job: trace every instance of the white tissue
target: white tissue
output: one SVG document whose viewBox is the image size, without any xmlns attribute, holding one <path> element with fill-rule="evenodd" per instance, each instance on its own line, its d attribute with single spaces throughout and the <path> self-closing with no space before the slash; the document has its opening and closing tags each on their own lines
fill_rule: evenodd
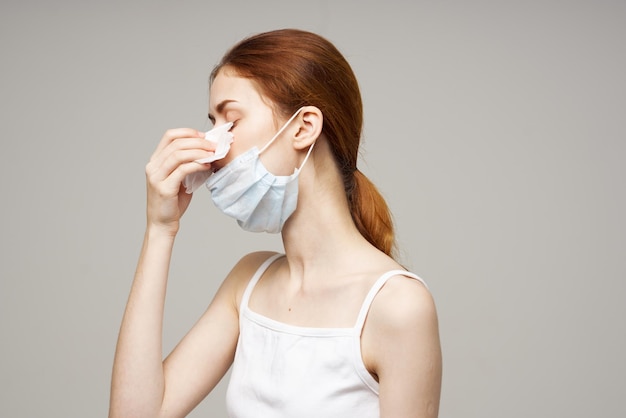
<svg viewBox="0 0 626 418">
<path fill-rule="evenodd" d="M 205 139 L 216 144 L 216 148 L 213 155 L 199 160 L 194 161 L 201 164 L 212 162 L 224 158 L 230 150 L 230 145 L 233 141 L 233 134 L 229 131 L 233 124 L 232 121 L 214 128 L 205 134 Z M 204 172 L 191 173 L 182 181 L 187 193 L 192 193 L 205 183 L 208 178 L 212 173 L 211 171 L 202 171 Z"/>
</svg>

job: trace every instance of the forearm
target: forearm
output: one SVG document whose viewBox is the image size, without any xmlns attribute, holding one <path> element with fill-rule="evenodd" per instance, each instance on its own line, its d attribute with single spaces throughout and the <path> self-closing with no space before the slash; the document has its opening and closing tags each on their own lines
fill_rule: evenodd
<svg viewBox="0 0 626 418">
<path fill-rule="evenodd" d="M 112 379 L 110 416 L 157 416 L 162 403 L 164 390 L 164 379 L 162 363 L 162 337 L 163 315 L 168 274 L 174 239 L 174 234 L 164 233 L 154 229 L 147 229 L 140 257 L 121 326 L 115 356 Z"/>
</svg>

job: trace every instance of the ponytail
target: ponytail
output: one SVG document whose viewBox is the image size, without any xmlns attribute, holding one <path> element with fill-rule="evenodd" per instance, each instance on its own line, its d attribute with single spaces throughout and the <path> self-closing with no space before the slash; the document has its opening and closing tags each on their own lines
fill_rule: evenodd
<svg viewBox="0 0 626 418">
<path fill-rule="evenodd" d="M 353 179 L 353 187 L 348 193 L 351 212 L 353 220 L 360 233 L 373 245 L 386 254 L 392 257 L 395 249 L 395 241 L 392 216 L 384 199 L 374 184 L 361 172 L 357 169 L 352 173 Z"/>
</svg>

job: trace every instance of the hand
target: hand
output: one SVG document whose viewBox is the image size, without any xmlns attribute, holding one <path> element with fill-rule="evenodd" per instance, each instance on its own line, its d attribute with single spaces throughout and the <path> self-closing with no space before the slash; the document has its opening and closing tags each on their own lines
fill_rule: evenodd
<svg viewBox="0 0 626 418">
<path fill-rule="evenodd" d="M 180 219 L 190 203 L 192 195 L 187 193 L 182 183 L 186 176 L 191 173 L 211 170 L 211 164 L 201 164 L 194 161 L 209 156 L 215 149 L 215 144 L 204 139 L 204 133 L 191 129 L 182 128 L 167 130 L 146 166 L 147 192 L 147 218 L 148 226 L 161 228 L 170 233 L 174 234 L 178 231 Z"/>
</svg>

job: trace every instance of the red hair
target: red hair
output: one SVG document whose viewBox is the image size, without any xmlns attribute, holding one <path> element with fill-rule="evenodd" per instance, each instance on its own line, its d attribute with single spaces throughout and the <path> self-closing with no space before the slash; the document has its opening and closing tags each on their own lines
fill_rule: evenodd
<svg viewBox="0 0 626 418">
<path fill-rule="evenodd" d="M 211 74 L 211 82 L 223 67 L 231 68 L 239 75 L 253 80 L 264 96 L 277 106 L 276 111 L 286 118 L 302 106 L 309 105 L 318 107 L 323 115 L 323 130 L 342 175 L 345 190 L 354 223 L 362 235 L 372 244 L 382 251 L 391 256 L 394 249 L 394 236 L 392 219 L 386 202 L 371 181 L 356 168 L 363 121 L 363 108 L 358 82 L 348 62 L 332 43 L 317 34 L 294 29 L 285 29 L 258 34 L 242 40 L 228 51 Z"/>
</svg>

